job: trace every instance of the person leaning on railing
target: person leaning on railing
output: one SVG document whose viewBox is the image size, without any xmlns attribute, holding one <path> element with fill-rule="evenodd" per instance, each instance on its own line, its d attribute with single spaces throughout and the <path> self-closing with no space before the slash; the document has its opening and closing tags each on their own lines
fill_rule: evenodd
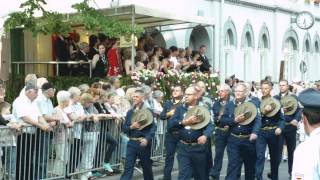
<svg viewBox="0 0 320 180">
<path fill-rule="evenodd" d="M 3 101 L 4 102 L 0 102 L 0 126 L 10 127 L 6 128 L 0 129 L 0 146 L 2 149 L 2 155 L 4 155 L 4 157 L 0 158 L 0 161 L 4 159 L 4 160 L 3 164 L 1 161 L 0 165 L 5 164 L 5 167 L 1 167 L 5 170 L 0 171 L 0 178 L 9 179 L 15 179 L 16 175 L 16 151 L 17 153 L 16 144 L 16 134 L 17 132 L 21 132 L 22 128 L 22 124 L 20 123 L 15 122 L 10 110 L 12 105 L 7 102 Z M 4 172 L 7 176 L 4 177 Z"/>
<path fill-rule="evenodd" d="M 99 163 L 103 162 L 103 167 L 106 172 L 112 173 L 113 169 L 111 168 L 110 161 L 113 153 L 118 144 L 117 140 L 116 140 L 110 132 L 112 129 L 109 128 L 115 128 L 115 122 L 118 122 L 116 121 L 100 121 L 100 132 L 98 140 L 98 144 L 96 150 L 95 161 L 95 167 L 99 167 L 102 165 Z M 93 97 L 94 105 L 98 112 L 100 117 L 105 117 L 101 119 L 104 120 L 114 120 L 122 118 L 118 115 L 114 115 L 109 112 L 105 106 L 103 102 L 104 102 L 106 94 L 102 89 L 96 88 L 91 88 L 89 92 L 90 92 Z M 97 171 L 92 174 L 97 177 L 103 176 L 104 175 Z M 102 159 L 104 155 L 104 159 L 102 161 Z M 106 150 L 106 146 L 108 147 Z"/>
<path fill-rule="evenodd" d="M 23 122 L 24 125 L 31 125 L 35 127 L 28 127 L 24 129 L 22 134 L 18 135 L 17 144 L 17 158 L 18 162 L 17 169 L 17 179 L 25 179 L 23 178 L 37 179 L 38 174 L 37 173 L 40 164 L 36 161 L 35 163 L 31 163 L 33 159 L 37 156 L 42 153 L 39 143 L 39 138 L 36 138 L 36 131 L 35 126 L 46 132 L 48 132 L 52 130 L 48 124 L 43 118 L 40 113 L 35 100 L 38 94 L 37 86 L 28 83 L 25 87 L 25 93 L 14 100 L 13 105 L 13 114 L 15 119 L 19 122 Z"/>
<path fill-rule="evenodd" d="M 53 174 L 56 175 L 62 175 L 64 174 L 64 170 L 67 166 L 66 153 L 66 149 L 68 149 L 67 144 L 68 143 L 67 138 L 70 132 L 69 128 L 73 127 L 73 122 L 72 122 L 64 111 L 64 110 L 69 104 L 71 94 L 67 91 L 59 91 L 56 96 L 58 104 L 54 109 L 54 111 L 53 116 L 58 119 L 58 126 L 55 130 L 55 135 L 54 133 L 53 141 L 55 152 L 55 157 L 53 169 Z"/>
<path fill-rule="evenodd" d="M 82 140 L 81 138 L 82 128 L 82 123 L 87 117 L 84 112 L 84 110 L 82 106 L 79 101 L 80 99 L 81 92 L 79 88 L 75 87 L 71 87 L 67 90 L 70 94 L 70 100 L 69 104 L 64 110 L 70 120 L 74 123 L 73 130 L 72 134 L 71 135 L 70 143 L 69 166 L 69 173 L 73 173 L 77 167 L 80 161 L 80 156 Z"/>
</svg>

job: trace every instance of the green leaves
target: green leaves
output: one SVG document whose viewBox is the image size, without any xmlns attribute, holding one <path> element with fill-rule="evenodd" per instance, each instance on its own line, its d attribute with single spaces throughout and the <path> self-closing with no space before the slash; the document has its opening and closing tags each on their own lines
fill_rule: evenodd
<svg viewBox="0 0 320 180">
<path fill-rule="evenodd" d="M 132 27 L 130 24 L 122 22 L 112 18 L 113 17 L 108 17 L 104 16 L 101 12 L 93 8 L 88 5 L 87 1 L 86 1 L 72 5 L 73 8 L 77 10 L 77 14 L 71 17 L 71 22 L 72 20 L 74 24 L 83 24 L 88 31 L 93 32 L 102 32 L 106 34 L 107 36 L 111 37 L 115 37 L 117 38 L 121 36 L 134 34 L 138 36 L 144 31 L 143 28 L 139 27 Z"/>
<path fill-rule="evenodd" d="M 32 32 L 35 37 L 38 33 L 45 34 L 52 34 L 57 33 L 62 34 L 66 34 L 72 30 L 72 24 L 80 25 L 84 25 L 87 30 L 93 33 L 99 32 L 104 33 L 108 36 L 117 38 L 121 36 L 129 35 L 134 34 L 138 36 L 145 30 L 141 27 L 137 26 L 132 27 L 131 25 L 127 23 L 121 22 L 113 18 L 104 16 L 102 12 L 93 8 L 88 5 L 88 0 L 84 0 L 83 2 L 72 5 L 72 7 L 78 12 L 72 15 L 69 20 L 65 17 L 67 16 L 57 12 L 47 11 L 43 6 L 47 4 L 45 0 L 27 0 L 19 6 L 24 10 L 21 12 L 16 12 L 9 14 L 9 18 L 5 21 L 4 26 L 7 32 L 11 29 L 19 27 L 22 27 Z M 42 17 L 38 18 L 33 15 L 38 11 L 42 12 Z"/>
</svg>

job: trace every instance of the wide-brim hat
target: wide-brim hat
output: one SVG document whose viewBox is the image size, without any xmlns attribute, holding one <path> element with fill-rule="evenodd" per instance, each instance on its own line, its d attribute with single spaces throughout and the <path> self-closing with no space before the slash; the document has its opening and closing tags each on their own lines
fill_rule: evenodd
<svg viewBox="0 0 320 180">
<path fill-rule="evenodd" d="M 257 115 L 257 108 L 253 103 L 249 102 L 245 102 L 237 106 L 234 112 L 234 116 L 236 117 L 242 114 L 245 116 L 245 120 L 239 124 L 243 125 L 247 125 L 251 123 L 255 118 Z"/>
<path fill-rule="evenodd" d="M 268 98 L 262 100 L 260 106 L 260 112 L 264 115 L 268 117 L 272 117 L 280 110 L 281 106 L 280 102 L 276 99 L 272 97 L 268 97 Z M 268 106 L 266 105 L 271 105 L 272 109 L 271 111 L 267 113 L 265 110 L 265 106 Z"/>
<path fill-rule="evenodd" d="M 188 110 L 185 118 L 187 118 L 191 116 L 195 116 L 201 121 L 198 123 L 190 125 L 190 128 L 196 130 L 201 129 L 207 125 L 210 121 L 211 116 L 209 110 L 206 108 L 202 106 L 196 106 L 189 109 Z"/>
<path fill-rule="evenodd" d="M 290 115 L 294 114 L 298 107 L 298 102 L 296 98 L 292 96 L 288 95 L 290 96 L 286 96 L 282 97 L 280 102 L 281 102 L 282 107 L 286 109 L 287 111 L 284 112 L 285 115 Z"/>
<path fill-rule="evenodd" d="M 139 130 L 142 130 L 143 129 L 151 124 L 152 124 L 153 120 L 153 116 L 151 112 L 147 108 L 143 108 L 143 109 L 138 110 L 135 112 L 134 113 L 132 118 L 132 122 L 138 122 L 140 126 L 141 127 L 137 129 Z"/>
</svg>

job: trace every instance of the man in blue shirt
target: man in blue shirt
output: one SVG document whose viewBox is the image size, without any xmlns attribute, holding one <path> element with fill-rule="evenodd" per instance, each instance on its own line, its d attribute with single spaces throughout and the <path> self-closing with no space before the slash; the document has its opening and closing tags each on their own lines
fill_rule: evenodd
<svg viewBox="0 0 320 180">
<path fill-rule="evenodd" d="M 127 145 L 126 161 L 124 169 L 124 173 L 122 175 L 120 179 L 123 180 L 131 180 L 133 175 L 134 167 L 137 158 L 140 159 L 143 171 L 144 180 L 153 180 L 152 163 L 150 158 L 151 154 L 151 148 L 152 140 L 155 136 L 156 126 L 154 122 L 152 116 L 152 123 L 144 128 L 140 130 L 141 125 L 137 122 L 131 122 L 135 112 L 139 110 L 144 109 L 152 111 L 146 107 L 144 103 L 144 91 L 137 89 L 133 96 L 134 107 L 128 111 L 123 129 L 124 133 L 126 133 L 130 139 Z"/>
<path fill-rule="evenodd" d="M 257 153 L 256 170 L 256 178 L 259 180 L 263 180 L 263 171 L 264 167 L 265 157 L 266 146 L 268 145 L 270 155 L 271 177 L 272 180 L 278 180 L 279 159 L 279 155 L 280 135 L 285 127 L 283 112 L 281 108 L 272 116 L 268 114 L 276 108 L 268 104 L 260 109 L 262 114 L 261 127 L 256 144 Z M 272 85 L 270 81 L 263 80 L 261 83 L 262 98 L 262 102 L 269 98 L 274 98 L 271 95 Z M 276 98 L 275 101 L 279 101 Z"/>
<path fill-rule="evenodd" d="M 238 83 L 235 88 L 235 99 L 227 103 L 223 114 L 220 122 L 228 126 L 230 130 L 230 135 L 228 141 L 227 149 L 228 159 L 228 164 L 226 180 L 236 180 L 243 161 L 245 169 L 245 180 L 254 180 L 255 176 L 255 170 L 256 152 L 255 141 L 257 137 L 261 124 L 261 118 L 259 112 L 258 112 L 253 121 L 246 125 L 240 124 L 246 120 L 245 114 L 241 114 L 237 116 L 234 115 L 235 109 L 240 105 L 246 102 L 252 103 L 257 107 L 258 105 L 256 101 L 252 101 L 248 96 L 249 92 L 245 83 Z"/>
<path fill-rule="evenodd" d="M 191 86 L 185 90 L 185 103 L 177 108 L 172 118 L 168 123 L 168 129 L 171 130 L 176 128 L 179 132 L 178 155 L 179 172 L 178 179 L 181 180 L 190 180 L 193 176 L 195 180 L 209 180 L 209 163 L 207 159 L 207 152 L 209 151 L 207 143 L 207 140 L 211 135 L 213 131 L 213 125 L 210 121 L 207 125 L 200 129 L 194 129 L 190 128 L 191 125 L 199 123 L 200 119 L 196 116 L 191 116 L 186 119 L 186 115 L 189 109 L 197 106 L 199 101 L 199 97 L 195 87 Z"/>
<path fill-rule="evenodd" d="M 218 91 L 219 98 L 213 105 L 212 111 L 213 113 L 213 117 L 215 125 L 215 155 L 214 160 L 213 167 L 210 172 L 210 176 L 214 179 L 219 179 L 223 161 L 224 152 L 228 142 L 228 138 L 230 134 L 229 130 L 229 126 L 222 123 L 221 122 L 221 118 L 226 104 L 231 101 L 231 89 L 228 84 L 223 84 L 219 86 L 219 93 Z"/>
<path fill-rule="evenodd" d="M 171 180 L 171 174 L 174 162 L 174 158 L 176 150 L 177 145 L 179 141 L 178 134 L 178 129 L 173 129 L 171 130 L 167 129 L 165 139 L 165 144 L 166 154 L 165 165 L 163 173 L 163 179 L 166 180 Z M 183 88 L 179 85 L 178 85 L 173 88 L 172 94 L 172 98 L 174 99 L 166 101 L 164 105 L 163 110 L 160 115 L 160 119 L 170 121 L 170 119 L 173 115 L 177 107 L 182 104 L 183 92 Z"/>
<path fill-rule="evenodd" d="M 288 153 L 288 172 L 291 178 L 292 165 L 293 163 L 293 157 L 294 151 L 296 147 L 296 134 L 298 123 L 301 119 L 301 108 L 298 107 L 293 114 L 289 115 L 284 115 L 285 123 L 285 127 L 282 133 L 280 140 L 280 157 L 279 161 L 281 161 L 282 152 L 283 148 L 284 142 L 286 142 Z M 293 93 L 289 92 L 289 85 L 287 80 L 281 80 L 279 83 L 280 89 L 280 93 L 274 97 L 279 100 L 279 101 L 286 96 L 292 96 L 296 99 L 298 104 L 298 100 L 297 98 Z M 285 113 L 286 113 L 287 109 L 283 108 Z"/>
</svg>

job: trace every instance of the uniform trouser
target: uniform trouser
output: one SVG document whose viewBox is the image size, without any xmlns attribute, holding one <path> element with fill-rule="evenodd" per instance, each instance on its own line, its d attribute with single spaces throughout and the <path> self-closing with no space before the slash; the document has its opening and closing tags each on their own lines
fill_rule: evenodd
<svg viewBox="0 0 320 180">
<path fill-rule="evenodd" d="M 222 131 L 218 129 L 216 129 L 215 138 L 215 155 L 214 160 L 213 167 L 210 171 L 210 175 L 217 179 L 220 177 L 220 172 L 222 168 L 222 167 L 224 152 L 228 142 L 228 138 L 230 134 L 228 131 Z"/>
<path fill-rule="evenodd" d="M 207 144 L 201 145 L 187 145 L 179 142 L 178 145 L 178 156 L 177 154 L 178 161 L 178 165 L 179 171 L 178 180 L 188 180 L 192 179 L 192 177 L 196 180 L 208 180 L 209 178 L 209 172 L 207 156 L 208 150 Z"/>
<path fill-rule="evenodd" d="M 288 153 L 288 173 L 291 175 L 292 170 L 293 158 L 294 151 L 296 147 L 296 132 L 297 128 L 292 125 L 287 125 L 282 133 L 281 137 L 280 138 L 280 149 L 279 153 L 280 153 L 279 157 L 279 162 L 281 162 L 282 156 L 282 152 L 284 143 L 286 142 Z"/>
<path fill-rule="evenodd" d="M 241 167 L 242 163 L 244 163 L 245 171 L 245 180 L 254 180 L 255 176 L 256 151 L 255 142 L 251 142 L 248 138 L 244 139 L 245 138 L 238 138 L 233 136 L 229 136 L 228 141 L 227 149 L 228 159 L 228 163 L 226 180 L 236 180 L 239 170 Z"/>
<path fill-rule="evenodd" d="M 274 180 L 278 180 L 279 157 L 279 155 L 280 136 L 275 135 L 275 130 L 266 130 L 268 131 L 261 130 L 259 133 L 256 143 L 257 154 L 256 169 L 256 177 L 258 180 L 262 180 L 263 178 L 263 173 L 265 160 L 265 156 L 266 146 L 268 145 L 270 156 L 271 175 L 271 179 Z"/>
<path fill-rule="evenodd" d="M 120 180 L 131 180 L 133 175 L 134 170 L 134 166 L 136 162 L 137 158 L 139 158 L 141 162 L 141 165 L 143 170 L 143 174 L 144 180 L 153 180 L 152 163 L 150 158 L 151 154 L 151 142 L 148 142 L 148 145 L 144 147 L 140 145 L 140 142 L 131 140 L 128 143 L 127 147 L 126 160 L 124 170 L 124 172 L 121 177 Z"/>
<path fill-rule="evenodd" d="M 176 152 L 178 141 L 179 143 L 178 134 L 176 133 L 167 132 L 166 134 L 165 143 L 166 153 L 165 162 L 164 171 L 163 169 L 164 176 L 164 180 L 171 180 L 171 174 L 174 163 L 175 152 Z"/>
</svg>

